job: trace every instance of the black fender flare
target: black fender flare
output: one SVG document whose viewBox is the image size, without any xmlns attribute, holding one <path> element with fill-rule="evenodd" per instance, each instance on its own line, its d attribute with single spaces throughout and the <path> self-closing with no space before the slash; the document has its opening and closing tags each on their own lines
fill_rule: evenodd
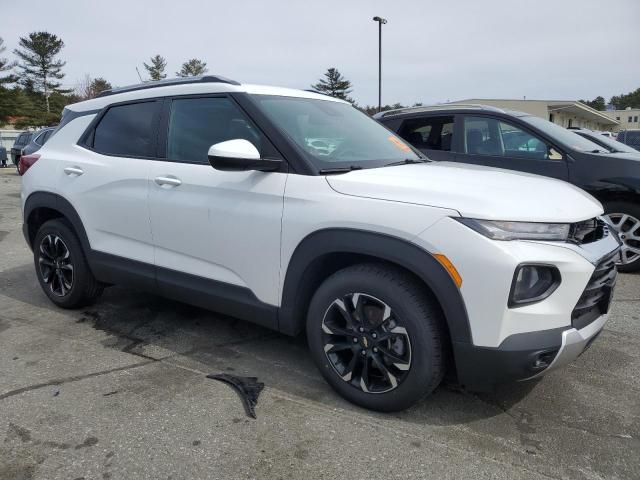
<svg viewBox="0 0 640 480">
<path fill-rule="evenodd" d="M 338 228 L 331 228 L 314 232 L 305 237 L 296 248 L 288 265 L 283 286 L 281 306 L 279 312 L 279 331 L 293 335 L 303 330 L 305 319 L 300 317 L 298 301 L 304 288 L 305 277 L 310 266 L 324 256 L 331 254 L 353 254 L 366 255 L 396 264 L 410 271 L 424 282 L 437 298 L 443 311 L 453 343 L 472 343 L 470 326 L 466 309 L 461 293 L 446 270 L 430 253 L 409 241 L 385 234 L 354 229 Z"/>
<path fill-rule="evenodd" d="M 34 211 L 40 208 L 45 208 L 57 211 L 70 222 L 78 236 L 84 251 L 88 254 L 91 250 L 90 244 L 84 227 L 79 215 L 70 202 L 60 195 L 49 192 L 35 192 L 29 195 L 25 202 L 24 211 L 24 231 L 26 240 L 31 248 L 31 241 L 36 232 L 29 232 L 29 220 Z"/>
</svg>

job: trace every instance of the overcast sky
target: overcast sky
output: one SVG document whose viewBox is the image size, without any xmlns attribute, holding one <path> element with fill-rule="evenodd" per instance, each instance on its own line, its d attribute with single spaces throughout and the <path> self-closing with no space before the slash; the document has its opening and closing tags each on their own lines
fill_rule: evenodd
<svg viewBox="0 0 640 480">
<path fill-rule="evenodd" d="M 19 37 L 40 29 L 55 33 L 66 42 L 61 57 L 66 61 L 64 85 L 73 87 L 85 74 L 104 77 L 115 86 L 137 83 L 136 65 L 144 76 L 142 63 L 157 52 L 167 58 L 170 77 L 184 60 L 195 57 L 207 62 L 210 73 L 221 74 L 242 82 L 308 88 L 328 67 L 335 66 L 354 84 L 352 96 L 361 104 L 377 104 L 377 24 L 371 20 L 375 14 L 389 19 L 383 29 L 383 103 L 433 103 L 468 98 L 574 99 L 625 93 L 640 87 L 640 0 L 487 0 L 285 1 L 247 0 L 217 1 L 111 0 L 107 2 L 64 0 L 29 0 L 27 9 L 24 2 L 2 0 L 2 30 L 8 54 L 17 46 Z"/>
</svg>

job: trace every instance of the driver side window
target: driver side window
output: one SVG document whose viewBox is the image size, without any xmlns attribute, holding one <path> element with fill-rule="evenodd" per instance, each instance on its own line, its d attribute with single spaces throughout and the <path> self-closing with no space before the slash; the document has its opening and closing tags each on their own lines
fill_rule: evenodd
<svg viewBox="0 0 640 480">
<path fill-rule="evenodd" d="M 464 150 L 467 154 L 538 159 L 545 159 L 558 160 L 559 154 L 545 142 L 534 135 L 510 123 L 492 118 L 468 116 L 464 118 Z"/>
</svg>

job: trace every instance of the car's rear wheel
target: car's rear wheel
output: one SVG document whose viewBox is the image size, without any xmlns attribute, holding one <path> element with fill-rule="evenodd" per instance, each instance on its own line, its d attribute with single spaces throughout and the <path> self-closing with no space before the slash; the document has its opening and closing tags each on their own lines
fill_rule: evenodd
<svg viewBox="0 0 640 480">
<path fill-rule="evenodd" d="M 349 401 L 367 408 L 383 411 L 395 411 L 407 408 L 435 389 L 444 376 L 442 315 L 425 290 L 409 274 L 396 268 L 373 264 L 363 264 L 344 269 L 329 277 L 320 287 L 311 301 L 307 321 L 307 337 L 314 360 L 324 377 L 333 388 Z"/>
<path fill-rule="evenodd" d="M 640 206 L 634 203 L 622 201 L 616 201 L 604 203 L 605 217 L 617 232 L 622 242 L 621 253 L 621 261 L 618 266 L 619 271 L 624 272 L 634 272 L 640 270 Z"/>
<path fill-rule="evenodd" d="M 54 304 L 63 308 L 77 308 L 93 302 L 103 292 L 103 287 L 95 278 L 90 270 L 80 243 L 75 234 L 65 221 L 58 219 L 45 222 L 38 231 L 34 240 L 33 248 L 36 273 L 40 284 L 44 292 Z"/>
</svg>

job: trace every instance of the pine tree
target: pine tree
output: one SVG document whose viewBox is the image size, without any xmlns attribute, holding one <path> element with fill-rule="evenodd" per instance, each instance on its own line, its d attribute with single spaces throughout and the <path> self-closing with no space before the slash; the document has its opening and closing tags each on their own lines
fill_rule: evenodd
<svg viewBox="0 0 640 480">
<path fill-rule="evenodd" d="M 205 74 L 208 70 L 206 67 L 207 63 L 195 58 L 187 61 L 188 62 L 183 63 L 180 71 L 175 73 L 179 77 L 199 76 Z"/>
<path fill-rule="evenodd" d="M 9 72 L 16 66 L 16 62 L 11 62 L 6 58 L 0 58 L 0 86 L 4 84 L 13 83 L 17 81 L 17 77 L 11 73 L 7 75 L 3 75 L 3 72 Z M 0 55 L 7 49 L 4 45 L 4 40 L 0 36 Z"/>
<path fill-rule="evenodd" d="M 167 75 L 164 73 L 167 63 L 165 58 L 158 54 L 154 55 L 156 56 L 150 58 L 150 64 L 143 63 L 144 67 L 147 71 L 151 80 L 155 81 L 164 79 Z"/>
<path fill-rule="evenodd" d="M 352 85 L 350 81 L 345 79 L 337 69 L 332 67 L 328 69 L 323 78 L 319 79 L 318 83 L 312 86 L 313 89 L 319 92 L 338 98 L 350 101 L 353 101 L 347 96 L 352 90 Z"/>
<path fill-rule="evenodd" d="M 66 63 L 56 58 L 64 46 L 64 42 L 55 35 L 48 32 L 32 32 L 26 37 L 20 37 L 19 48 L 13 51 L 20 59 L 21 78 L 20 82 L 26 85 L 27 81 L 35 90 L 40 92 L 44 95 L 47 113 L 51 112 L 49 98 L 53 92 L 62 92 L 60 89 L 61 83 L 56 81 L 63 78 L 62 68 Z"/>
<path fill-rule="evenodd" d="M 605 103 L 605 99 L 601 96 L 597 96 L 594 100 L 589 101 L 585 100 L 580 100 L 578 101 L 590 107 L 600 111 L 604 111 L 606 107 Z"/>
</svg>

